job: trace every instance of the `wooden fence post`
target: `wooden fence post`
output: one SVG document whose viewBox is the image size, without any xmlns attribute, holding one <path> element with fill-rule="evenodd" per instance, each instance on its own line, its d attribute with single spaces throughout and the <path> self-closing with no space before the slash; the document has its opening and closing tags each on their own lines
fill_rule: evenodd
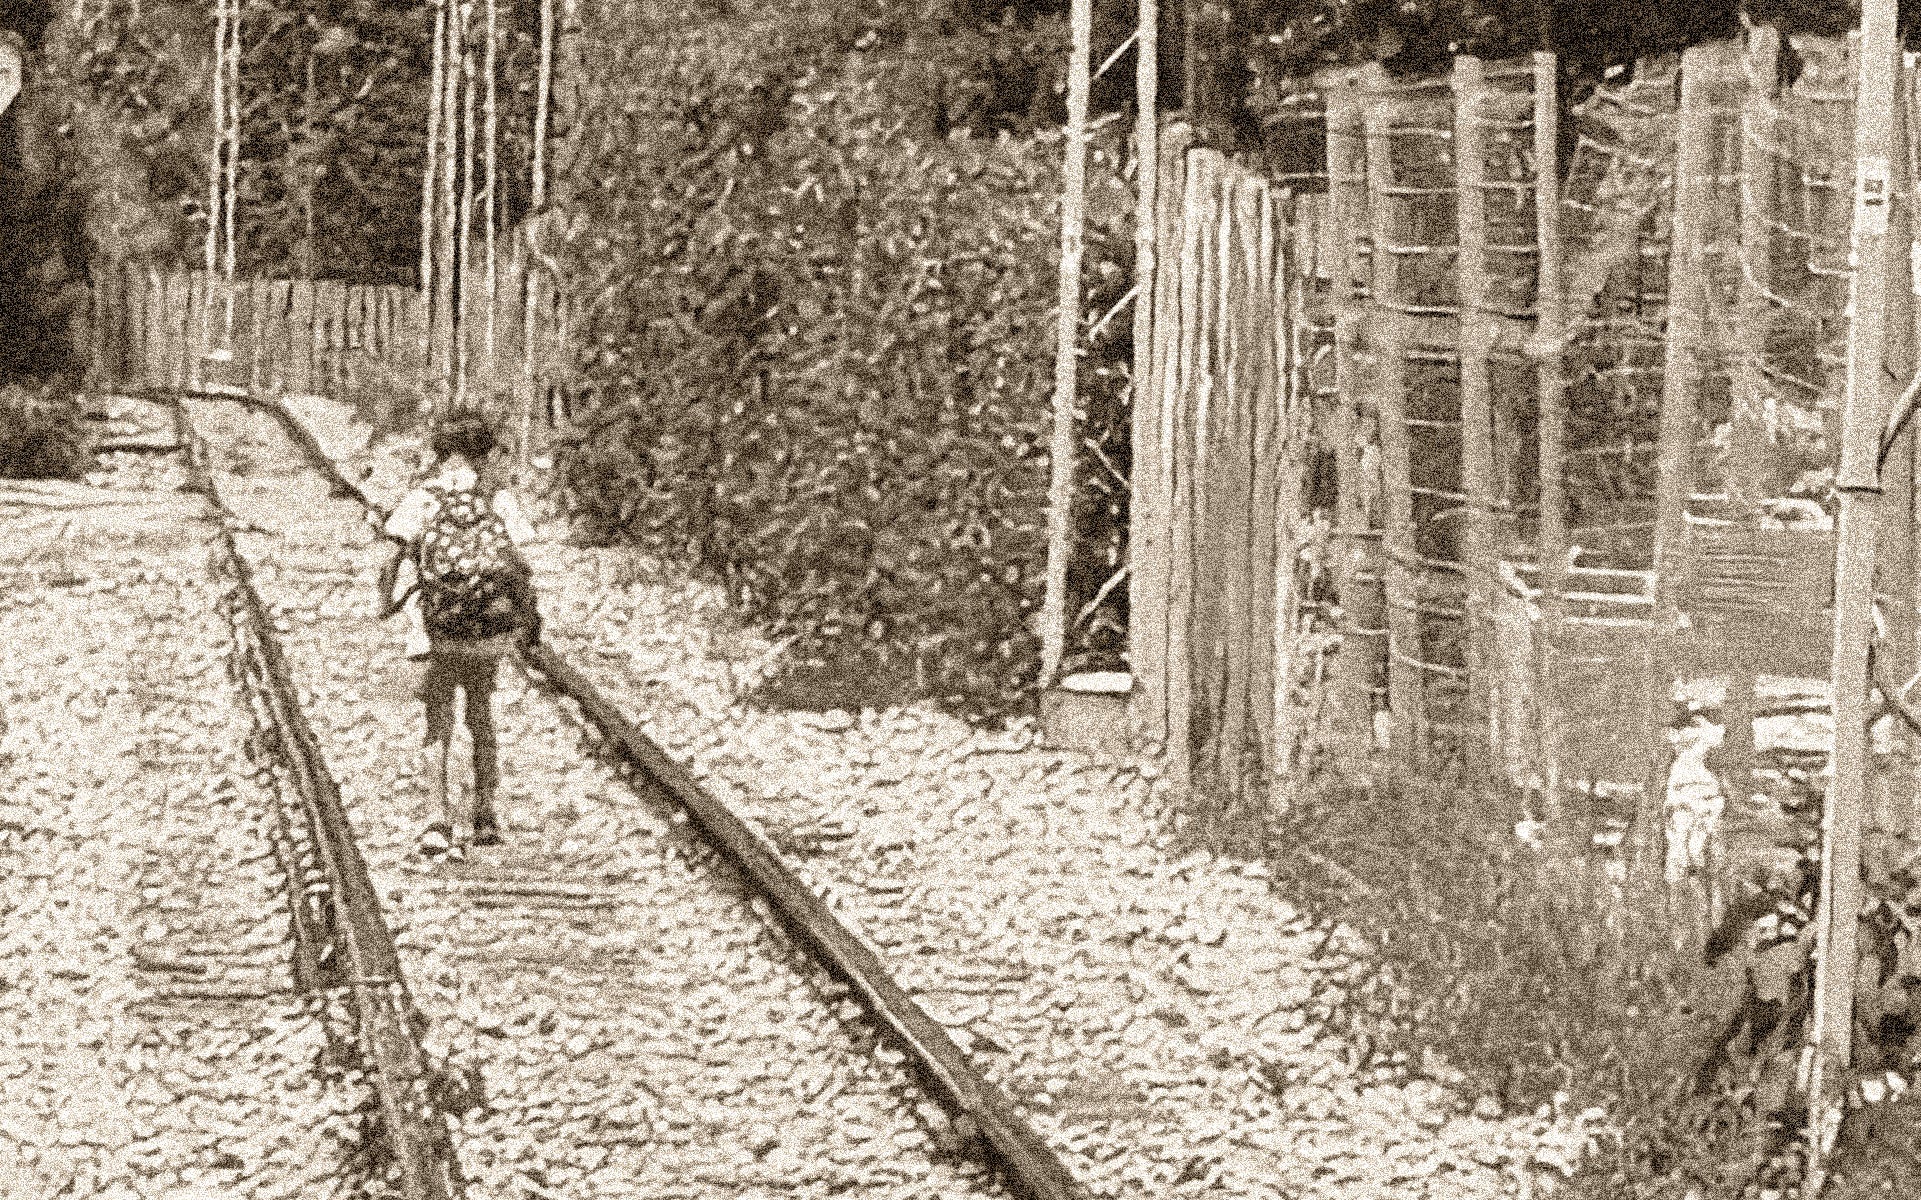
<svg viewBox="0 0 1921 1200">
<path fill-rule="evenodd" d="M 1132 447 L 1129 487 L 1129 667 L 1134 681 L 1130 704 L 1130 722 L 1136 743 L 1163 740 L 1164 728 L 1150 715 L 1163 694 L 1156 674 L 1161 668 L 1160 641 L 1149 633 L 1148 605 L 1164 602 L 1164 582 L 1158 592 L 1142 576 L 1165 573 L 1165 539 L 1155 506 L 1160 466 L 1154 456 L 1159 404 L 1154 371 L 1155 335 L 1161 315 L 1156 239 L 1162 203 L 1158 110 L 1158 44 L 1159 0 L 1138 0 L 1136 35 L 1137 116 L 1135 138 L 1137 192 L 1134 283 L 1137 290 L 1133 320 L 1134 341 L 1130 399 Z"/>
<path fill-rule="evenodd" d="M 1497 573 L 1493 532 L 1494 482 L 1493 421 L 1489 363 L 1495 332 L 1488 309 L 1489 280 L 1485 184 L 1487 145 L 1481 111 L 1486 85 L 1483 63 L 1475 57 L 1456 57 L 1453 72 L 1455 177 L 1458 238 L 1457 287 L 1459 308 L 1461 485 L 1465 506 L 1461 555 L 1466 585 L 1466 654 L 1469 718 L 1476 726 L 1465 741 L 1478 775 L 1488 773 L 1495 758 L 1489 683 L 1492 592 Z"/>
<path fill-rule="evenodd" d="M 1699 350 L 1703 334 L 1706 266 L 1703 249 L 1709 200 L 1708 169 L 1711 153 L 1711 116 L 1703 97 L 1714 65 L 1709 47 L 1693 47 L 1684 52 L 1682 62 L 1667 300 L 1665 360 L 1658 441 L 1653 562 L 1653 602 L 1646 677 L 1645 745 L 1649 757 L 1634 826 L 1634 870 L 1644 887 L 1662 870 L 1666 813 L 1664 784 L 1656 775 L 1673 702 L 1673 656 L 1679 633 L 1678 584 L 1689 541 L 1687 513 L 1696 440 L 1697 409 L 1693 392 L 1699 381 Z"/>
<path fill-rule="evenodd" d="M 1376 387 L 1383 498 L 1383 578 L 1388 632 L 1389 707 L 1392 721 L 1394 759 L 1404 768 L 1420 762 L 1427 740 L 1419 603 L 1421 570 L 1414 537 L 1411 471 L 1405 404 L 1408 329 L 1406 315 L 1382 301 L 1399 295 L 1398 262 L 1384 248 L 1396 244 L 1387 190 L 1393 187 L 1391 111 L 1385 98 L 1388 82 L 1384 67 L 1372 62 L 1363 68 L 1363 86 L 1368 99 L 1364 114 L 1373 252 L 1370 318 L 1379 327 Z"/>
<path fill-rule="evenodd" d="M 1185 783 L 1191 759 L 1192 662 L 1190 629 L 1195 591 L 1193 572 L 1199 468 L 1199 418 L 1205 411 L 1196 401 L 1211 384 L 1208 374 L 1212 280 L 1204 265 L 1209 262 L 1213 229 L 1205 199 L 1213 192 L 1215 153 L 1203 150 L 1188 155 L 1183 200 L 1183 240 L 1180 289 L 1181 329 L 1180 361 L 1167 416 L 1167 459 L 1172 474 L 1167 666 L 1168 758 L 1172 775 Z"/>
<path fill-rule="evenodd" d="M 1085 171 L 1092 18 L 1092 0 L 1070 0 L 1072 43 L 1069 62 L 1062 198 L 1062 213 L 1048 511 L 1048 539 L 1044 597 L 1041 612 L 1041 686 L 1053 686 L 1060 671 L 1068 635 L 1067 574 L 1073 547 L 1073 520 L 1077 425 L 1075 417 L 1085 196 Z"/>
<path fill-rule="evenodd" d="M 1363 568 L 1374 556 L 1363 496 L 1367 488 L 1359 405 L 1369 379 L 1360 336 L 1368 310 L 1359 297 L 1363 284 L 1359 261 L 1360 241 L 1368 225 L 1367 142 L 1356 72 L 1345 71 L 1327 78 L 1325 89 L 1330 197 L 1327 212 L 1336 366 L 1336 391 L 1330 435 L 1337 472 L 1333 575 L 1340 606 L 1341 646 L 1335 666 L 1335 724 L 1338 731 L 1355 739 L 1360 758 L 1372 743 L 1375 680 L 1383 654 L 1385 630 L 1367 618 L 1376 612 L 1375 588 L 1363 579 Z"/>
<path fill-rule="evenodd" d="M 1875 596 L 1886 621 L 1886 635 L 1875 647 L 1876 675 L 1898 687 L 1915 675 L 1917 652 L 1914 433 L 1912 422 L 1887 451 L 1881 484 L 1887 500 L 1882 509 Z M 1885 333 L 1888 376 L 1906 381 L 1921 371 L 1921 342 L 1915 338 L 1915 278 L 1907 249 L 1916 242 L 1915 195 L 1910 164 L 1914 142 L 1911 100 L 1916 54 L 1904 51 L 1899 68 L 1893 112 L 1895 131 L 1890 187 L 1889 271 Z M 1896 735 L 1900 750 L 1871 780 L 1864 867 L 1867 880 L 1883 885 L 1909 852 L 1916 778 L 1913 768 L 1917 740 L 1897 724 Z"/>
<path fill-rule="evenodd" d="M 1168 740 L 1168 652 L 1170 589 L 1173 569 L 1172 544 L 1174 460 L 1173 415 L 1177 408 L 1185 313 L 1181 288 L 1185 234 L 1188 126 L 1182 124 L 1168 128 L 1165 143 L 1158 148 L 1154 243 L 1157 249 L 1153 286 L 1151 358 L 1137 397 L 1134 418 L 1139 435 L 1132 472 L 1138 506 L 1130 509 L 1130 562 L 1134 567 L 1130 608 L 1130 662 L 1135 676 L 1135 734 L 1147 747 L 1164 747 Z M 1171 250 L 1165 260 L 1158 256 L 1158 246 Z"/>
<path fill-rule="evenodd" d="M 1742 199 L 1740 241 L 1743 275 L 1738 304 L 1741 344 L 1734 370 L 1729 488 L 1738 519 L 1752 520 L 1760 502 L 1767 499 L 1770 435 L 1766 404 L 1769 336 L 1773 323 L 1773 234 L 1777 222 L 1777 191 L 1773 148 L 1780 34 L 1771 26 L 1759 26 L 1748 31 L 1740 152 Z M 1747 795 L 1754 763 L 1755 663 L 1733 663 L 1724 703 L 1724 753 L 1736 795 Z"/>
<path fill-rule="evenodd" d="M 1285 646 L 1277 634 L 1281 582 L 1277 554 L 1291 531 L 1291 502 L 1282 488 L 1283 463 L 1276 458 L 1289 449 L 1278 435 L 1285 406 L 1285 268 L 1275 237 L 1274 190 L 1264 181 L 1245 181 L 1242 186 L 1247 200 L 1241 211 L 1249 226 L 1245 244 L 1250 255 L 1248 321 L 1244 351 L 1252 357 L 1246 402 L 1249 459 L 1246 603 L 1248 607 L 1243 651 L 1249 658 L 1244 705 L 1257 754 L 1238 758 L 1263 777 L 1253 781 L 1257 796 L 1267 796 L 1271 776 L 1278 768 L 1275 719 L 1276 673 L 1285 668 Z"/>
</svg>

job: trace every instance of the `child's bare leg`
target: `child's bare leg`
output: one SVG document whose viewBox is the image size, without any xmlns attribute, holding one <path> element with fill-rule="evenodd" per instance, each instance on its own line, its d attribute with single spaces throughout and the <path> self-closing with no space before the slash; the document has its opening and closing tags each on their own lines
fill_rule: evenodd
<svg viewBox="0 0 1921 1200">
<path fill-rule="evenodd" d="M 430 660 L 423 677 L 418 693 L 425 711 L 425 736 L 421 768 L 427 780 L 430 811 L 440 814 L 438 823 L 430 827 L 422 841 L 422 849 L 431 852 L 447 849 L 453 842 L 456 824 L 448 778 L 450 749 L 454 718 L 454 683 L 442 662 Z"/>
<path fill-rule="evenodd" d="M 496 664 L 490 662 L 463 681 L 466 723 L 472 738 L 474 778 L 474 834 L 476 843 L 490 843 L 498 840 L 499 835 L 495 801 L 499 779 L 497 736 L 492 707 L 492 698 L 496 675 Z"/>
</svg>

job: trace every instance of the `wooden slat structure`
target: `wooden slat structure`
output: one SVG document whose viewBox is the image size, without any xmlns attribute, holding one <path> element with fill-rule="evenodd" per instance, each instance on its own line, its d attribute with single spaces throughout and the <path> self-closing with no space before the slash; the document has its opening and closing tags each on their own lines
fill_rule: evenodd
<svg viewBox="0 0 1921 1200">
<path fill-rule="evenodd" d="M 236 280 L 232 293 L 232 318 L 228 323 L 225 285 L 200 273 L 164 272 L 146 264 L 124 263 L 98 275 L 92 293 L 91 374 L 96 388 L 178 389 L 215 384 L 263 387 L 298 394 L 324 394 L 391 404 L 396 387 L 420 389 L 427 369 L 421 360 L 423 308 L 417 291 L 408 287 L 350 284 L 332 280 Z M 539 393 L 570 379 L 572 360 L 563 339 L 566 313 L 553 287 L 525 288 L 516 283 L 498 289 L 496 327 L 498 374 L 495 392 L 532 386 Z M 487 323 L 480 299 L 465 328 L 477 351 Z M 534 344 L 526 345 L 523 330 L 533 330 Z M 531 291 L 533 312 L 523 311 Z"/>
<path fill-rule="evenodd" d="M 1296 660 L 1288 630 L 1300 595 L 1293 581 L 1304 529 L 1301 499 L 1308 473 L 1306 372 L 1293 360 L 1304 344 L 1288 333 L 1308 291 L 1289 252 L 1301 219 L 1295 201 L 1214 150 L 1189 148 L 1186 129 L 1176 126 L 1161 143 L 1163 205 L 1157 227 L 1162 246 L 1181 249 L 1157 257 L 1152 374 L 1137 412 L 1134 510 L 1136 731 L 1143 740 L 1164 742 L 1173 761 L 1248 805 L 1261 803 L 1274 765 Z"/>
</svg>

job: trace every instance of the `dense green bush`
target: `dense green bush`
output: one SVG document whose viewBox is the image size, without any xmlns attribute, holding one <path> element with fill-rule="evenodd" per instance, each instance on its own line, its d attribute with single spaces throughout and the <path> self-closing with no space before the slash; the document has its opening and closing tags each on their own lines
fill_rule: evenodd
<svg viewBox="0 0 1921 1200">
<path fill-rule="evenodd" d="M 19 478 L 62 478 L 77 475 L 88 461 L 90 453 L 83 409 L 73 394 L 47 386 L 10 385 L 0 389 L 0 476 Z"/>
<path fill-rule="evenodd" d="M 586 321 L 596 398 L 558 452 L 559 481 L 573 511 L 600 535 L 629 539 L 717 574 L 743 609 L 791 640 L 780 688 L 939 695 L 957 704 L 1002 705 L 1031 683 L 1036 650 L 1029 626 L 1045 558 L 1046 429 L 1055 288 L 1059 139 L 1005 131 L 990 137 L 956 124 L 957 115 L 993 111 L 976 86 L 1011 35 L 1001 28 L 971 32 L 855 6 L 772 4 L 753 11 L 687 12 L 600 28 L 610 65 L 645 59 L 647 70 L 601 72 L 583 124 L 598 135 L 569 169 L 569 202 L 579 216 L 572 263 L 589 299 Z M 1125 189 L 1113 178 L 1095 187 L 1096 245 L 1125 249 Z M 1026 29 L 1038 54 L 1059 54 L 1058 25 Z M 1090 276 L 1113 288 L 1098 252 Z"/>
</svg>

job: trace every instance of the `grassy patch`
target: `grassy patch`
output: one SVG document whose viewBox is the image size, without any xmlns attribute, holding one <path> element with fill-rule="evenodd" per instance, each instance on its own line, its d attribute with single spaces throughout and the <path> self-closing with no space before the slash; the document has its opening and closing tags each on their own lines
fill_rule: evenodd
<svg viewBox="0 0 1921 1200">
<path fill-rule="evenodd" d="M 1352 990 L 1337 1020 L 1372 1059 L 1424 1062 L 1436 1051 L 1467 1076 L 1469 1088 L 1513 1111 L 1550 1103 L 1605 1107 L 1623 1136 L 1586 1161 L 1564 1193 L 1603 1200 L 1643 1197 L 1708 1200 L 1758 1195 L 1797 1173 L 1791 1146 L 1795 1124 L 1780 1124 L 1755 1097 L 1776 1081 L 1747 1076 L 1748 1064 L 1776 1062 L 1752 1019 L 1756 1011 L 1742 953 L 1728 954 L 1709 966 L 1702 945 L 1670 911 L 1664 888 L 1636 889 L 1620 856 L 1583 828 L 1526 842 L 1516 835 L 1520 801 L 1499 791 L 1415 779 L 1357 785 L 1324 778 L 1304 787 L 1267 822 L 1266 848 L 1279 887 L 1300 907 L 1359 931 L 1379 952 L 1365 982 Z M 1795 1031 L 1784 1017 L 1772 1033 L 1777 1042 Z"/>
</svg>

